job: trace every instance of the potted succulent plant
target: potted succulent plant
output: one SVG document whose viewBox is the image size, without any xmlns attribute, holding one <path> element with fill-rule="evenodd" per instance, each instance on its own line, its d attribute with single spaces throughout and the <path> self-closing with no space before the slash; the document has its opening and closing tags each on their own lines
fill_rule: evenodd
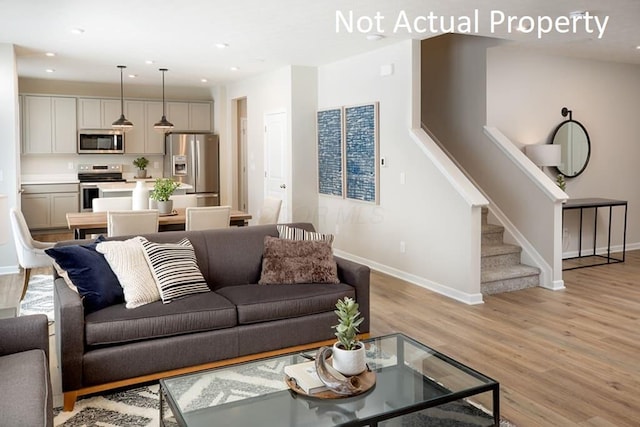
<svg viewBox="0 0 640 427">
<path fill-rule="evenodd" d="M 365 319 L 360 317 L 359 304 L 349 297 L 337 301 L 335 312 L 339 319 L 339 323 L 332 327 L 336 330 L 335 335 L 339 340 L 333 345 L 333 368 L 345 375 L 357 375 L 366 370 L 365 350 L 364 345 L 356 338 L 359 331 L 358 327 Z"/>
<path fill-rule="evenodd" d="M 147 174 L 146 168 L 149 164 L 149 160 L 144 157 L 138 157 L 133 161 L 134 167 L 135 165 L 138 169 L 136 176 L 136 178 L 146 178 Z"/>
<path fill-rule="evenodd" d="M 150 198 L 157 201 L 159 214 L 164 215 L 171 213 L 173 208 L 173 201 L 169 199 L 176 189 L 180 186 L 180 182 L 176 182 L 169 178 L 159 178 L 155 180 L 153 191 L 150 192 Z"/>
</svg>

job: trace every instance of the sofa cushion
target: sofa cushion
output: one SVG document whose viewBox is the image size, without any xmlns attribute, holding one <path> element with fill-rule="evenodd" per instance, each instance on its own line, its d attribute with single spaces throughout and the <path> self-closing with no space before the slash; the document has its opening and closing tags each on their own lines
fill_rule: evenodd
<svg viewBox="0 0 640 427">
<path fill-rule="evenodd" d="M 211 292 L 199 269 L 192 245 L 188 239 L 184 238 L 177 243 L 156 243 L 143 239 L 142 243 L 145 256 L 160 293 L 163 303 L 169 303 L 176 299 L 182 298 L 188 295 L 206 292 Z"/>
<path fill-rule="evenodd" d="M 334 311 L 337 300 L 348 296 L 355 299 L 355 289 L 349 285 L 340 283 L 332 286 L 326 286 L 315 284 L 279 285 L 263 286 L 254 284 L 226 287 L 216 291 L 237 306 L 238 324 L 248 324 L 303 316 L 313 314 Z"/>
<path fill-rule="evenodd" d="M 124 299 L 123 290 L 115 274 L 102 254 L 96 251 L 96 245 L 101 242 L 100 238 L 94 242 L 86 245 L 73 245 L 50 248 L 44 251 L 54 260 L 54 265 L 62 269 L 59 273 L 62 277 L 67 276 L 75 287 L 77 291 L 83 298 L 83 304 L 86 314 L 114 304 L 120 304 Z"/>
<path fill-rule="evenodd" d="M 323 241 L 301 241 L 282 239 L 266 236 L 264 240 L 264 248 L 261 277 L 258 284 L 275 284 L 321 283 L 334 284 L 339 283 L 336 263 L 333 257 L 330 243 Z"/>
<path fill-rule="evenodd" d="M 48 361 L 43 350 L 30 350 L 0 357 L 0 370 L 1 374 L 0 387 L 0 425 L 13 426 L 42 426 L 51 425 L 53 416 L 52 409 L 52 391 L 50 387 L 48 368 Z"/>
<path fill-rule="evenodd" d="M 109 307 L 85 316 L 85 337 L 87 345 L 93 346 L 100 345 L 105 345 L 172 336 L 196 332 L 213 330 L 232 327 L 237 324 L 236 307 L 224 297 L 212 292 L 208 292 L 182 298 L 174 301 L 170 304 L 164 304 L 158 301 L 138 307 L 134 310 L 127 310 L 123 304 Z"/>
<path fill-rule="evenodd" d="M 142 238 L 138 236 L 124 241 L 110 241 L 99 243 L 96 248 L 98 252 L 102 253 L 120 282 L 124 292 L 124 298 L 126 302 L 126 308 L 135 308 L 155 301 L 160 300 L 160 294 L 156 285 L 145 257 L 142 245 Z"/>
</svg>

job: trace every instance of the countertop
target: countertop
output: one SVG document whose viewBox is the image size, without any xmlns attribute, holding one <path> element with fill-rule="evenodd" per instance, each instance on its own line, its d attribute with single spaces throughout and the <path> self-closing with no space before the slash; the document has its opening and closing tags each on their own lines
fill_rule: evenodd
<svg viewBox="0 0 640 427">
<path fill-rule="evenodd" d="M 47 184 L 72 184 L 79 183 L 76 173 L 73 174 L 52 174 L 48 175 L 44 174 L 22 175 L 21 178 L 21 184 L 24 185 Z"/>
<path fill-rule="evenodd" d="M 97 184 L 98 189 L 100 189 L 103 193 L 107 192 L 111 192 L 132 191 L 138 183 L 134 182 L 121 182 L 119 183 L 101 183 Z M 181 184 L 178 188 L 182 190 L 189 190 L 193 188 L 193 186 L 188 184 Z M 150 190 L 152 190 L 154 186 L 154 180 L 149 181 L 145 179 L 146 187 Z"/>
</svg>

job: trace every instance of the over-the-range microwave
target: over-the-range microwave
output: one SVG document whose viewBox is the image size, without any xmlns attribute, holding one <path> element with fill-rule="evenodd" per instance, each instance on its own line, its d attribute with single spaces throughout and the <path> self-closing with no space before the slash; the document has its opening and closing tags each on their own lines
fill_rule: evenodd
<svg viewBox="0 0 640 427">
<path fill-rule="evenodd" d="M 106 130 L 82 130 L 78 132 L 78 141 L 77 152 L 80 154 L 124 154 L 124 136 L 121 131 L 105 129 Z"/>
</svg>

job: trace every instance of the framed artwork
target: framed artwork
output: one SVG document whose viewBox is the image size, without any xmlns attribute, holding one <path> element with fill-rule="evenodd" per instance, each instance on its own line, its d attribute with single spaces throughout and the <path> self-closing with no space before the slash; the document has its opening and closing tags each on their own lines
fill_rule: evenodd
<svg viewBox="0 0 640 427">
<path fill-rule="evenodd" d="M 333 108 L 317 112 L 318 166 L 319 180 L 318 178 L 319 193 L 334 196 L 343 197 L 344 178 L 343 169 L 343 108 Z"/>
<path fill-rule="evenodd" d="M 379 203 L 379 169 L 378 102 L 367 104 L 344 107 L 345 168 L 346 197 L 352 199 L 375 203 Z"/>
</svg>

